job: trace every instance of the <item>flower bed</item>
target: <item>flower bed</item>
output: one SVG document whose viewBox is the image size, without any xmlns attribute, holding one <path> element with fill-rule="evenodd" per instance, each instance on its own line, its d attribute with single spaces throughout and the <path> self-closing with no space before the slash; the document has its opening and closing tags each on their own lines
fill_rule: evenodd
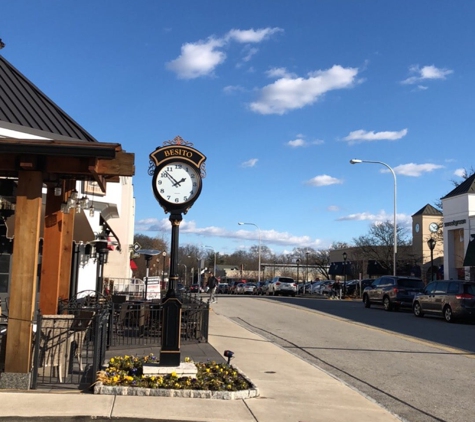
<svg viewBox="0 0 475 422">
<path fill-rule="evenodd" d="M 110 359 L 108 367 L 104 370 L 98 372 L 94 390 L 94 394 L 135 395 L 146 395 L 176 397 L 190 397 L 228 399 L 238 399 L 256 397 L 260 394 L 251 381 L 236 368 L 224 363 L 217 363 L 213 361 L 205 363 L 195 363 L 197 370 L 196 378 L 188 377 L 180 377 L 174 372 L 164 375 L 143 375 L 143 367 L 144 363 L 158 363 L 155 355 L 151 354 L 141 358 L 132 356 L 114 357 Z M 185 362 L 190 362 L 190 358 L 185 358 Z"/>
</svg>

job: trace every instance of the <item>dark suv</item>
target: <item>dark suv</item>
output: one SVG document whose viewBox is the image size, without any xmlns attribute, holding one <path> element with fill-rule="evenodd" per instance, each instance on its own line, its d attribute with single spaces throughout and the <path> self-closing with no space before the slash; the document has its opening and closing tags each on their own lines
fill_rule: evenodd
<svg viewBox="0 0 475 422">
<path fill-rule="evenodd" d="M 366 308 L 368 308 L 373 304 L 382 304 L 386 311 L 396 310 L 403 306 L 412 307 L 414 296 L 418 293 L 422 292 L 425 286 L 423 282 L 420 278 L 396 276 L 383 276 L 374 280 L 371 285 L 365 288 L 363 292 L 363 301 Z"/>
<path fill-rule="evenodd" d="M 425 314 L 429 314 L 441 316 L 448 322 L 453 322 L 454 319 L 461 318 L 470 318 L 475 319 L 475 282 L 447 280 L 441 280 L 429 283 L 425 288 L 423 292 L 415 296 L 413 303 L 413 311 L 416 316 L 421 317 Z"/>
</svg>

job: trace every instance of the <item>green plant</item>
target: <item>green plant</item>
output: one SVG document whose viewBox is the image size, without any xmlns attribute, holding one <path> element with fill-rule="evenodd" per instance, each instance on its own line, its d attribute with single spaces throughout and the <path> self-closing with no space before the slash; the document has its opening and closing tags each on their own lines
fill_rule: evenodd
<svg viewBox="0 0 475 422">
<path fill-rule="evenodd" d="M 104 370 L 97 373 L 97 382 L 101 382 L 106 386 L 123 386 L 149 388 L 178 389 L 204 390 L 217 391 L 238 391 L 248 389 L 252 387 L 248 380 L 232 366 L 225 363 L 218 363 L 214 361 L 203 363 L 195 363 L 197 370 L 197 374 L 196 378 L 186 377 L 180 377 L 175 373 L 164 375 L 155 375 L 147 376 L 143 374 L 143 367 L 144 363 L 159 363 L 153 354 L 144 357 L 124 356 L 117 356 L 110 359 L 108 367 Z M 185 358 L 185 362 L 191 362 L 190 358 Z"/>
</svg>

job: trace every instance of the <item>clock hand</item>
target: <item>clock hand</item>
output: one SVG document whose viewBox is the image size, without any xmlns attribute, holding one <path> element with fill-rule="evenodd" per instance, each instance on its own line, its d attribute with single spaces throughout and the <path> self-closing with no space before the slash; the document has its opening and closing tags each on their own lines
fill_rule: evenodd
<svg viewBox="0 0 475 422">
<path fill-rule="evenodd" d="M 179 181 L 175 181 L 175 184 L 174 182 L 173 187 L 178 186 L 180 186 L 181 183 L 187 180 L 185 179 L 187 178 L 183 178 Z"/>
<path fill-rule="evenodd" d="M 174 183 L 173 186 L 174 186 L 178 183 L 166 170 L 165 172 L 166 176 Z"/>
</svg>

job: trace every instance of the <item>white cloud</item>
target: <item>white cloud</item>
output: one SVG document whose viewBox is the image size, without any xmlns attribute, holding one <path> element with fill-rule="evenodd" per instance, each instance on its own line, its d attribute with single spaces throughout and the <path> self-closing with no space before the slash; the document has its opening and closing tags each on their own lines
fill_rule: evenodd
<svg viewBox="0 0 475 422">
<path fill-rule="evenodd" d="M 301 139 L 302 138 L 298 138 L 294 140 L 292 140 L 287 142 L 287 145 L 291 147 L 302 147 L 307 145 L 305 140 Z"/>
<path fill-rule="evenodd" d="M 345 68 L 336 64 L 333 67 L 327 70 L 309 73 L 307 78 L 297 77 L 287 75 L 283 76 L 272 84 L 266 86 L 260 90 L 258 100 L 250 104 L 250 109 L 255 112 L 262 114 L 284 114 L 291 110 L 298 109 L 314 103 L 327 92 L 338 89 L 349 88 L 354 85 L 358 70 L 357 68 Z"/>
<path fill-rule="evenodd" d="M 340 207 L 336 205 L 332 205 L 327 207 L 327 210 L 331 212 L 336 212 L 340 211 Z"/>
<path fill-rule="evenodd" d="M 342 140 L 348 141 L 350 145 L 363 142 L 370 142 L 383 140 L 387 140 L 392 141 L 400 139 L 408 134 L 408 129 L 404 129 L 400 131 L 385 131 L 379 132 L 360 130 L 353 131 Z"/>
<path fill-rule="evenodd" d="M 418 83 L 423 80 L 446 79 L 446 76 L 453 73 L 453 70 L 442 68 L 438 68 L 432 65 L 430 66 L 425 66 L 421 68 L 418 66 L 411 66 L 409 69 L 410 74 L 416 74 L 400 82 L 403 84 L 413 84 Z"/>
<path fill-rule="evenodd" d="M 341 184 L 344 182 L 340 179 L 339 179 L 332 177 L 328 175 L 319 175 L 321 176 L 316 176 L 313 178 L 305 182 L 305 183 L 309 185 L 318 187 L 323 186 L 327 186 L 337 184 Z"/>
<path fill-rule="evenodd" d="M 466 170 L 463 168 L 459 168 L 454 171 L 454 175 L 458 177 L 462 177 L 466 176 Z"/>
<path fill-rule="evenodd" d="M 232 86 L 230 85 L 223 88 L 223 92 L 227 94 L 232 94 L 236 92 L 242 92 L 246 90 L 242 87 L 238 85 Z"/>
<path fill-rule="evenodd" d="M 443 168 L 443 166 L 429 163 L 423 164 L 408 163 L 394 167 L 393 169 L 396 174 L 413 177 L 419 177 L 424 173 L 428 173 L 433 171 L 439 169 Z M 382 172 L 387 172 L 390 170 L 382 170 Z"/>
<path fill-rule="evenodd" d="M 180 233 L 187 234 L 194 234 L 201 237 L 214 237 L 234 239 L 253 240 L 258 242 L 260 236 L 263 243 L 288 246 L 292 248 L 298 246 L 321 247 L 321 240 L 317 239 L 313 239 L 308 236 L 296 236 L 286 232 L 278 232 L 274 230 L 246 230 L 242 229 L 235 231 L 231 231 L 215 226 L 210 226 L 201 228 L 197 226 L 194 220 L 187 221 L 185 218 L 180 225 Z M 135 226 L 137 232 L 164 232 L 169 233 L 170 225 L 169 219 L 165 218 L 160 220 L 156 219 L 146 219 L 137 221 Z"/>
<path fill-rule="evenodd" d="M 256 48 L 249 48 L 244 50 L 245 54 L 245 55 L 242 60 L 245 62 L 246 62 L 250 61 L 253 56 L 257 54 L 259 50 Z"/>
<path fill-rule="evenodd" d="M 225 37 L 226 40 L 233 40 L 239 43 L 258 43 L 270 37 L 274 34 L 280 32 L 284 31 L 280 28 L 276 27 L 274 28 L 267 28 L 255 30 L 253 29 L 246 30 L 242 30 L 234 29 L 228 32 L 228 33 Z"/>
<path fill-rule="evenodd" d="M 286 68 L 272 68 L 265 72 L 265 74 L 270 78 L 289 78 L 296 77 L 296 75 L 288 72 Z"/>
<path fill-rule="evenodd" d="M 181 48 L 181 53 L 179 57 L 166 63 L 166 67 L 177 74 L 178 78 L 183 79 L 194 79 L 199 77 L 213 75 L 214 69 L 225 61 L 227 56 L 222 50 L 232 41 L 240 43 L 260 43 L 276 33 L 283 30 L 279 28 L 264 28 L 256 30 L 240 30 L 234 29 L 228 32 L 224 38 L 209 37 L 208 39 L 198 41 L 194 43 L 185 43 Z M 256 48 L 249 48 L 243 61 L 249 61 L 258 51 Z"/>
<path fill-rule="evenodd" d="M 200 41 L 196 43 L 188 43 L 183 45 L 181 49 L 181 55 L 176 59 L 167 63 L 167 68 L 175 72 L 180 79 L 192 79 L 212 74 L 215 68 L 219 65 L 224 62 L 227 54 L 217 49 L 223 46 L 224 42 L 218 39 L 211 38 L 206 41 Z"/>
<path fill-rule="evenodd" d="M 286 145 L 291 147 L 293 148 L 302 147 L 306 147 L 310 145 L 320 145 L 324 143 L 324 141 L 322 140 L 305 141 L 302 136 L 300 136 L 294 140 L 292 140 L 288 141 Z"/>
<path fill-rule="evenodd" d="M 257 164 L 258 160 L 257 158 L 253 158 L 246 161 L 241 164 L 241 167 L 246 167 L 246 168 L 250 167 L 254 167 Z"/>
<path fill-rule="evenodd" d="M 382 209 L 379 213 L 375 214 L 367 212 L 357 213 L 348 215 L 337 219 L 337 221 L 368 221 L 372 223 L 379 224 L 388 221 L 393 222 L 394 217 L 392 213 L 388 213 Z M 401 225 L 407 228 L 410 228 L 412 224 L 412 217 L 408 215 L 404 214 L 397 214 L 397 225 Z"/>
<path fill-rule="evenodd" d="M 324 144 L 324 140 L 316 139 L 318 140 L 316 140 L 309 142 L 313 145 L 320 145 Z"/>
</svg>

